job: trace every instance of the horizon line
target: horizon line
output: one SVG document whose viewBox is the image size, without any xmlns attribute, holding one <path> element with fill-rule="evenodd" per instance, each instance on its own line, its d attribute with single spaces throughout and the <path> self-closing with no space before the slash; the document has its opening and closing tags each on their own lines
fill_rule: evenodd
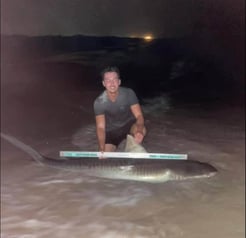
<svg viewBox="0 0 246 238">
<path fill-rule="evenodd" d="M 130 39 L 141 40 L 145 39 L 143 37 L 125 36 L 107 35 L 90 35 L 80 34 L 68 35 L 54 34 L 38 35 L 34 35 L 16 34 L 7 34 L 1 33 L 1 37 L 28 37 L 32 38 L 43 37 L 65 37 L 63 38 L 76 37 L 78 36 L 83 37 L 87 37 L 102 38 L 106 37 L 111 38 L 109 37 L 116 38 L 125 38 Z M 177 39 L 188 38 L 184 36 L 182 37 L 159 37 L 153 38 L 153 42 L 154 40 L 169 39 Z"/>
</svg>

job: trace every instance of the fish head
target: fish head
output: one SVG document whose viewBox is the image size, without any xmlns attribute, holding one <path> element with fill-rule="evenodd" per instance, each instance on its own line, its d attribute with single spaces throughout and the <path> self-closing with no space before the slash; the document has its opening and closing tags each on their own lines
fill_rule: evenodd
<svg viewBox="0 0 246 238">
<path fill-rule="evenodd" d="M 210 164 L 197 161 L 189 160 L 185 160 L 187 161 L 183 161 L 183 163 L 177 163 L 177 166 L 172 170 L 173 172 L 177 177 L 178 178 L 182 179 L 199 178 L 206 178 L 214 176 L 217 172 L 217 169 L 211 165 Z"/>
</svg>

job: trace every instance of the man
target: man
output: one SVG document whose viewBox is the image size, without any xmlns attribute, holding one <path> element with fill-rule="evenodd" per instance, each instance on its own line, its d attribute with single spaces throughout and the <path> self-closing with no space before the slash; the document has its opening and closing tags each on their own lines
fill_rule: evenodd
<svg viewBox="0 0 246 238">
<path fill-rule="evenodd" d="M 140 144 L 143 140 L 146 133 L 146 129 L 144 125 L 144 119 L 140 105 L 136 96 L 132 89 L 120 87 L 121 81 L 120 77 L 120 73 L 117 67 L 108 67 L 102 71 L 102 83 L 105 88 L 105 90 L 102 94 L 97 97 L 94 103 L 94 109 L 96 121 L 96 130 L 98 141 L 99 151 L 104 152 L 113 152 L 117 147 L 123 139 L 125 139 L 127 134 L 130 134 L 134 136 L 136 142 Z"/>
</svg>

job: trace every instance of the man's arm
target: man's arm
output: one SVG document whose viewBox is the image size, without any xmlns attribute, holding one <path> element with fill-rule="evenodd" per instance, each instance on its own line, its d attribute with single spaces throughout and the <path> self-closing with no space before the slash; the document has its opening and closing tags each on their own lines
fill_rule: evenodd
<svg viewBox="0 0 246 238">
<path fill-rule="evenodd" d="M 133 129 L 133 133 L 136 140 L 136 142 L 141 143 L 146 133 L 146 130 L 144 124 L 144 119 L 141 108 L 139 104 L 135 104 L 131 106 L 131 110 L 134 115 L 136 119 L 135 128 Z"/>
<path fill-rule="evenodd" d="M 105 116 L 103 115 L 97 115 L 96 118 L 96 129 L 97 137 L 98 141 L 99 151 L 104 152 L 105 148 Z"/>
</svg>

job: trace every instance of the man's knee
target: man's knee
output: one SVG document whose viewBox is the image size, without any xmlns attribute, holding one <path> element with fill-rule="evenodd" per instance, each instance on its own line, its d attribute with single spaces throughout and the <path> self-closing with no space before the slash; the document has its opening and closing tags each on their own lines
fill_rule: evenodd
<svg viewBox="0 0 246 238">
<path fill-rule="evenodd" d="M 114 152 L 116 150 L 116 146 L 112 144 L 105 144 L 105 150 L 103 151 L 108 152 Z"/>
</svg>

